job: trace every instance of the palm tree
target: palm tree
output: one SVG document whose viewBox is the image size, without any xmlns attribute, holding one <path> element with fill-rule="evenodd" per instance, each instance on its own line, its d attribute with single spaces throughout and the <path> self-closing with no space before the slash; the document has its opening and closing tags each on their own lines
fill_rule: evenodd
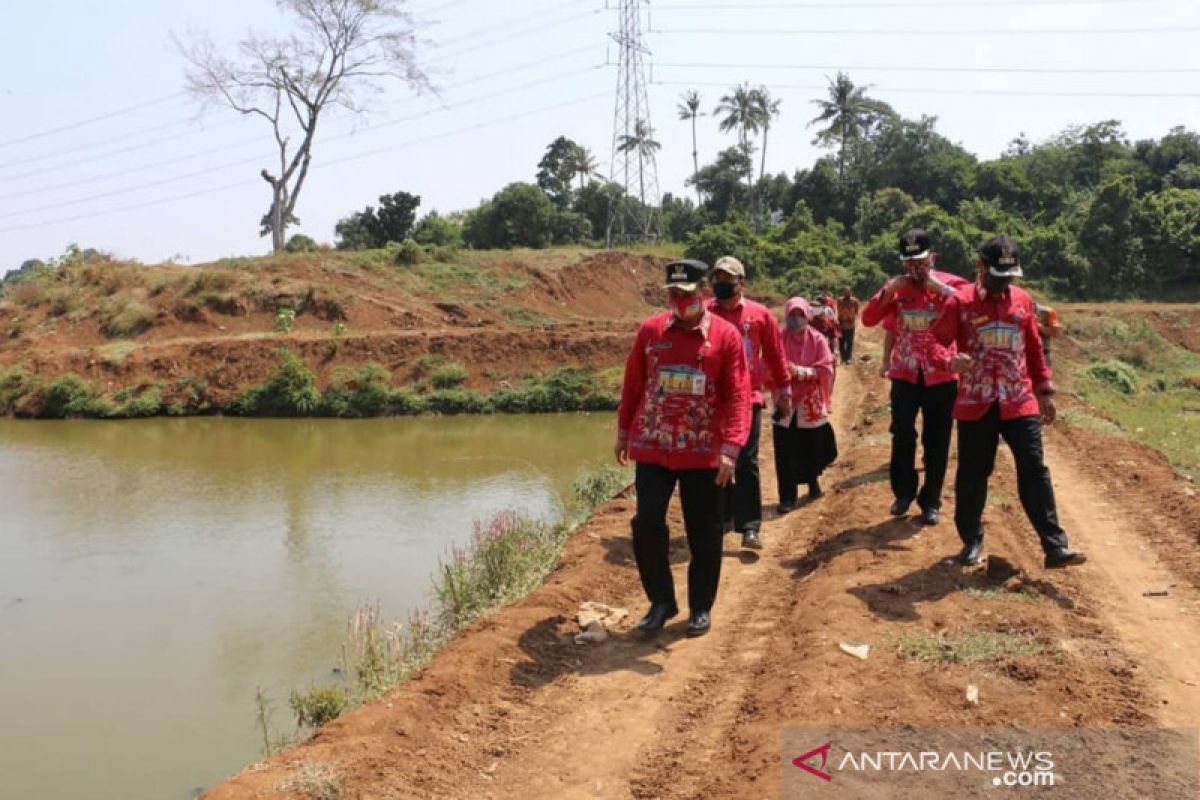
<svg viewBox="0 0 1200 800">
<path fill-rule="evenodd" d="M 765 167 L 768 135 L 772 120 L 779 115 L 782 100 L 771 98 L 769 91 L 764 87 L 760 86 L 754 93 L 762 128 L 762 153 L 760 171 L 760 182 L 765 174 Z"/>
<path fill-rule="evenodd" d="M 567 159 L 567 169 L 579 178 L 581 192 L 585 187 L 585 181 L 590 177 L 598 174 L 598 164 L 592 152 L 586 147 L 578 146 L 572 150 Z"/>
<path fill-rule="evenodd" d="M 700 110 L 701 98 L 697 91 L 692 90 L 685 93 L 681 96 L 681 101 L 677 106 L 680 121 L 686 121 L 690 120 L 692 124 L 694 173 L 694 183 L 699 171 L 697 137 L 697 118 L 704 115 Z M 703 202 L 698 184 L 696 188 L 698 206 Z"/>
<path fill-rule="evenodd" d="M 812 143 L 826 147 L 837 145 L 839 149 L 839 177 L 844 181 L 847 148 L 850 142 L 863 138 L 876 123 L 894 113 L 890 106 L 884 102 L 867 97 L 866 92 L 871 86 L 856 87 L 847 74 L 839 72 L 835 80 L 829 80 L 828 99 L 812 101 L 821 108 L 821 113 L 809 123 L 809 127 L 819 123 L 827 123 L 826 127 L 818 132 Z"/>
<path fill-rule="evenodd" d="M 640 200 L 645 207 L 644 163 L 648 159 L 653 158 L 655 152 L 661 148 L 661 143 L 653 139 L 653 129 L 644 121 L 639 119 L 635 121 L 634 135 L 621 135 L 618 140 L 618 151 L 627 154 L 633 152 L 637 152 L 639 167 L 639 180 Z"/>
<path fill-rule="evenodd" d="M 719 128 L 724 133 L 736 130 L 739 146 L 748 158 L 751 152 L 750 135 L 759 131 L 762 125 L 762 108 L 759 102 L 757 91 L 751 88 L 747 82 L 733 88 L 731 93 L 721 97 L 718 105 L 714 111 L 714 116 L 720 117 Z M 750 165 L 747 175 L 747 185 L 752 191 L 753 183 L 752 160 Z"/>
</svg>

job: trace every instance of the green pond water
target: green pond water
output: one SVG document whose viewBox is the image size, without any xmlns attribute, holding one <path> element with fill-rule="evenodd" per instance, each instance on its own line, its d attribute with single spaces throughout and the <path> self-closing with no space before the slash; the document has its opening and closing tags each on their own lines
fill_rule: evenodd
<svg viewBox="0 0 1200 800">
<path fill-rule="evenodd" d="M 554 519 L 580 470 L 606 462 L 614 430 L 612 414 L 521 417 L 318 420 L 159 419 L 124 422 L 39 422 L 0 420 L 0 797 L 24 800 L 185 800 L 260 757 L 253 696 L 259 685 L 275 701 L 274 728 L 292 732 L 288 691 L 330 681 L 348 618 L 361 602 L 380 602 L 386 620 L 399 620 L 427 601 L 431 574 L 451 545 L 468 542 L 474 522 L 508 508 Z"/>
</svg>

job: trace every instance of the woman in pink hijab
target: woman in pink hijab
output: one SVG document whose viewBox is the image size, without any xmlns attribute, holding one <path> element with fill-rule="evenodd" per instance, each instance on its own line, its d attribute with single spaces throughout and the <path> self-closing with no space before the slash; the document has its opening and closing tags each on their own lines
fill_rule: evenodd
<svg viewBox="0 0 1200 800">
<path fill-rule="evenodd" d="M 834 358 L 827 339 L 811 325 L 812 310 L 808 302 L 795 296 L 786 303 L 786 325 L 783 335 L 785 355 L 792 381 L 793 411 L 788 416 L 775 415 L 773 428 L 775 459 L 781 514 L 792 510 L 796 507 L 799 484 L 808 484 L 808 498 L 815 499 L 822 495 L 819 478 L 825 468 L 837 459 L 837 447 L 834 432 L 829 420 L 834 374 Z"/>
</svg>

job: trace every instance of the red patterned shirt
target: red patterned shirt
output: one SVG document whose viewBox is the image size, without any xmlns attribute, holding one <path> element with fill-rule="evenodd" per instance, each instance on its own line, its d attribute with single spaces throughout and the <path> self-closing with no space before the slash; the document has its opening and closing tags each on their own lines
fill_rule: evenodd
<svg viewBox="0 0 1200 800">
<path fill-rule="evenodd" d="M 707 308 L 716 316 L 732 324 L 740 332 L 750 372 L 752 405 L 764 405 L 763 388 L 769 382 L 774 387 L 782 387 L 780 395 L 790 394 L 790 377 L 784 357 L 780 330 L 777 322 L 768 309 L 762 304 L 743 298 L 739 304 L 732 309 L 724 309 L 717 299 L 712 300 Z"/>
<path fill-rule="evenodd" d="M 906 283 L 885 304 L 882 289 L 870 299 L 863 311 L 862 320 L 864 325 L 870 327 L 883 322 L 886 329 L 894 332 L 895 338 L 887 374 L 888 378 L 913 383 L 918 383 L 918 376 L 923 376 L 924 384 L 930 386 L 955 381 L 958 377 L 940 366 L 946 362 L 945 355 L 929 333 L 948 297 L 927 284 L 919 288 Z M 953 289 L 969 286 L 969 282 L 955 275 L 932 270 L 931 275 Z"/>
<path fill-rule="evenodd" d="M 706 311 L 698 327 L 685 329 L 669 311 L 647 319 L 641 324 L 626 364 L 621 402 L 618 412 L 618 438 L 628 443 L 630 456 L 635 461 L 657 464 L 673 470 L 717 468 L 721 454 L 736 459 L 749 434 L 751 384 L 741 334 L 734 326 Z"/>
<path fill-rule="evenodd" d="M 1000 296 L 990 297 L 976 284 L 955 293 L 946 303 L 932 330 L 933 337 L 943 345 L 957 344 L 958 352 L 971 356 L 973 362 L 960 377 L 954 415 L 955 419 L 971 421 L 982 418 L 994 403 L 999 403 L 1001 418 L 1005 420 L 1039 414 L 1039 407 L 1035 394 L 1053 394 L 1052 373 L 1045 360 L 1033 300 L 1023 288 L 1011 287 Z"/>
</svg>

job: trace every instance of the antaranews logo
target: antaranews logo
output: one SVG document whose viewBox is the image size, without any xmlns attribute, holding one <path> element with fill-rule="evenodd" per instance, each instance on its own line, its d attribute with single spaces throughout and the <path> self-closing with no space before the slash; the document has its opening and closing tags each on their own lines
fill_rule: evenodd
<svg viewBox="0 0 1200 800">
<path fill-rule="evenodd" d="M 977 751 L 928 749 L 918 750 L 858 751 L 848 750 L 830 765 L 830 752 L 833 747 L 832 740 L 793 759 L 792 765 L 812 776 L 831 783 L 833 779 L 832 771 L 867 773 L 980 773 L 991 776 L 991 785 L 999 787 L 1051 787 L 1057 784 L 1053 754 L 1048 751 Z M 820 767 L 812 764 L 819 755 Z"/>
<path fill-rule="evenodd" d="M 826 767 L 828 758 L 828 754 L 832 746 L 832 742 L 826 742 L 825 744 L 798 757 L 792 760 L 793 765 L 805 771 L 810 774 L 827 782 L 832 782 L 832 776 L 823 771 Z M 815 758 L 818 754 L 821 758 L 821 764 L 819 770 L 806 763 L 811 759 Z"/>
</svg>

